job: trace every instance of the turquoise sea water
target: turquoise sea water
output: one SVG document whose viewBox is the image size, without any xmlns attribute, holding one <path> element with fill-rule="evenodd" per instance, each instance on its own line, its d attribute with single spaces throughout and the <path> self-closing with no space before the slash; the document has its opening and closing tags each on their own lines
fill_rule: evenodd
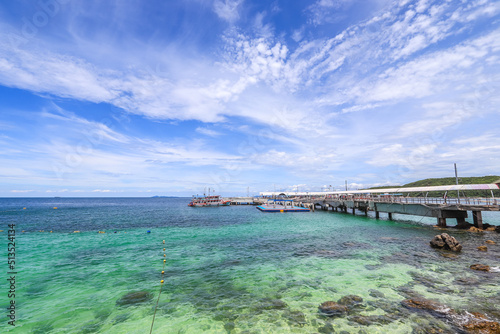
<svg viewBox="0 0 500 334">
<path fill-rule="evenodd" d="M 149 333 L 159 292 L 164 252 L 166 256 L 164 282 L 152 333 L 422 333 L 440 330 L 444 333 L 455 333 L 449 321 L 423 312 L 412 312 L 401 305 L 402 300 L 416 296 L 432 299 L 458 311 L 480 312 L 492 319 L 500 320 L 500 273 L 471 271 L 469 265 L 478 263 L 500 266 L 500 234 L 494 232 L 472 233 L 451 229 L 446 230 L 463 244 L 464 250 L 456 256 L 428 247 L 432 236 L 444 232 L 433 227 L 435 219 L 396 215 L 394 221 L 332 212 L 296 213 L 262 213 L 252 206 L 209 208 L 187 208 L 188 198 L 121 198 L 91 199 L 52 198 L 48 199 L 0 199 L 2 266 L 0 305 L 3 310 L 0 332 L 19 333 Z M 16 224 L 16 327 L 7 324 L 7 224 Z M 347 295 L 356 295 L 364 299 L 360 307 L 340 317 L 330 318 L 318 313 L 318 306 L 325 301 L 336 301 Z M 143 292 L 144 301 L 127 305 L 122 297 L 132 292 Z M 484 220 L 500 226 L 500 213 L 484 213 Z M 477 247 L 489 240 L 497 241 L 496 245 L 488 245 L 488 252 L 478 252 Z"/>
</svg>

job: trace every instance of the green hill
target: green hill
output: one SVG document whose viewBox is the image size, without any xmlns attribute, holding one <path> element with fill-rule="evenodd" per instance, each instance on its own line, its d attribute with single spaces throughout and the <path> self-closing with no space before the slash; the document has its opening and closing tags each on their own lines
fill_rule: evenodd
<svg viewBox="0 0 500 334">
<path fill-rule="evenodd" d="M 396 187 L 421 187 L 430 186 L 451 185 L 456 183 L 455 177 L 448 177 L 446 178 L 432 178 L 421 180 L 403 185 L 404 186 L 393 186 Z M 459 177 L 459 184 L 485 184 L 500 183 L 500 176 L 492 175 L 493 176 L 471 177 Z M 465 196 L 470 197 L 491 197 L 491 192 L 484 190 L 472 190 L 464 193 Z M 442 197 L 444 194 L 444 192 L 429 192 L 428 197 Z M 448 192 L 447 197 L 456 197 L 458 193 L 454 192 Z M 500 190 L 494 190 L 494 196 L 500 198 Z M 375 187 L 369 189 L 376 189 L 389 188 L 392 186 L 387 186 L 383 187 Z M 414 194 L 412 195 L 416 196 L 419 194 Z M 463 196 L 461 192 L 461 196 Z"/>
</svg>

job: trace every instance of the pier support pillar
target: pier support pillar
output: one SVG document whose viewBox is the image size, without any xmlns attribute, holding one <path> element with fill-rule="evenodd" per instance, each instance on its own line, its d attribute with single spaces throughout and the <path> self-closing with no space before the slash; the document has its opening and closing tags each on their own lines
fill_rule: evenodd
<svg viewBox="0 0 500 334">
<path fill-rule="evenodd" d="M 446 218 L 437 218 L 437 225 L 440 227 L 447 227 L 446 222 Z"/>
<path fill-rule="evenodd" d="M 483 228 L 483 224 L 482 213 L 481 211 L 472 211 L 473 219 L 474 226 L 481 229 Z"/>
<path fill-rule="evenodd" d="M 379 216 L 379 211 L 376 211 L 375 214 L 376 219 L 379 219 L 380 215 Z"/>
<path fill-rule="evenodd" d="M 392 217 L 392 213 L 388 213 L 388 219 L 390 220 L 394 219 Z"/>
<path fill-rule="evenodd" d="M 458 228 L 462 228 L 466 226 L 467 224 L 464 217 L 460 217 L 456 218 L 457 220 L 457 226 Z"/>
<path fill-rule="evenodd" d="M 352 208 L 352 214 L 355 215 L 355 208 Z"/>
<path fill-rule="evenodd" d="M 365 216 L 369 215 L 368 214 L 368 208 L 365 208 L 364 211 Z"/>
</svg>

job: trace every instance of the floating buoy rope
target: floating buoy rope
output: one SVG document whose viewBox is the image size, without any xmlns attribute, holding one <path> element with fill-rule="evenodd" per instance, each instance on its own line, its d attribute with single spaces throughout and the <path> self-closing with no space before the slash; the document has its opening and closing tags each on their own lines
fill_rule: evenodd
<svg viewBox="0 0 500 334">
<path fill-rule="evenodd" d="M 151 329 L 150 330 L 150 334 L 152 333 L 155 319 L 156 314 L 159 301 L 161 295 L 162 289 L 164 282 L 164 275 L 165 271 L 164 271 L 166 263 L 166 259 L 165 259 L 163 259 L 163 267 L 161 273 L 160 289 L 156 304 L 152 321 Z M 162 254 L 164 258 L 166 257 L 166 253 Z M 167 248 L 163 248 L 163 250 L 165 253 L 166 249 Z M 163 240 L 163 244 L 165 244 L 165 240 Z"/>
</svg>

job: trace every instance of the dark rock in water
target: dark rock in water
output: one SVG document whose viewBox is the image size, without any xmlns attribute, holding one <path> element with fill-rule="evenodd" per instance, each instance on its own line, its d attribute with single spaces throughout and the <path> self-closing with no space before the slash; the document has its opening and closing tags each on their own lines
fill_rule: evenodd
<svg viewBox="0 0 500 334">
<path fill-rule="evenodd" d="M 95 313 L 95 318 L 100 321 L 105 321 L 111 314 L 111 310 L 100 310 Z"/>
<path fill-rule="evenodd" d="M 500 333 L 500 324 L 497 322 L 489 320 L 485 315 L 478 313 L 472 312 L 474 313 L 469 313 L 473 316 L 472 319 L 467 318 L 466 323 L 462 324 L 462 327 L 467 330 L 468 333 L 477 334 L 491 334 L 495 333 L 496 334 Z"/>
<path fill-rule="evenodd" d="M 384 293 L 383 293 L 379 291 L 374 289 L 370 289 L 369 292 L 370 292 L 369 295 L 375 298 L 383 298 L 385 297 Z"/>
<path fill-rule="evenodd" d="M 97 322 L 91 321 L 82 326 L 81 328 L 80 326 L 80 330 L 79 334 L 89 334 L 98 332 L 100 328 L 102 323 L 101 322 Z"/>
<path fill-rule="evenodd" d="M 229 322 L 224 324 L 224 328 L 229 334 L 233 329 L 234 331 L 235 325 L 233 322 Z"/>
<path fill-rule="evenodd" d="M 282 309 L 286 308 L 288 305 L 283 301 L 279 299 L 271 299 L 266 298 L 262 300 L 262 301 L 257 307 L 258 309 L 263 310 Z"/>
<path fill-rule="evenodd" d="M 427 325 L 421 325 L 416 328 L 413 329 L 412 334 L 457 334 L 457 331 L 447 328 L 442 328 L 442 326 L 432 325 L 434 324 L 431 324 Z M 463 334 L 464 332 L 463 331 L 459 332 L 459 333 Z"/>
<path fill-rule="evenodd" d="M 419 293 L 413 290 L 412 287 L 415 284 L 409 285 L 411 284 L 407 284 L 396 288 L 399 293 L 408 299 L 420 299 L 424 297 Z"/>
<path fill-rule="evenodd" d="M 402 309 L 399 305 L 387 300 L 383 299 L 378 299 L 374 301 L 368 301 L 368 305 L 377 309 L 381 309 L 386 312 L 389 313 L 393 314 L 398 313 L 402 310 L 406 310 L 407 309 Z"/>
<path fill-rule="evenodd" d="M 237 319 L 238 318 L 238 314 L 230 312 L 231 311 L 220 311 L 216 313 L 214 317 L 214 320 L 219 321 L 233 321 Z"/>
<path fill-rule="evenodd" d="M 426 311 L 434 315 L 439 316 L 445 315 L 450 309 L 445 306 L 433 301 L 422 298 L 418 299 L 407 299 L 402 301 L 401 304 L 405 307 L 409 309 L 415 309 L 419 310 Z"/>
<path fill-rule="evenodd" d="M 318 329 L 319 333 L 326 334 L 334 334 L 335 332 L 335 330 L 332 324 L 330 323 L 326 323 L 325 325 L 319 328 Z"/>
<path fill-rule="evenodd" d="M 480 284 L 480 280 L 476 279 L 478 278 L 470 277 L 456 277 L 454 281 L 455 284 L 466 285 L 476 285 Z"/>
<path fill-rule="evenodd" d="M 381 324 L 383 325 L 388 324 L 396 320 L 384 315 L 368 315 L 370 316 L 362 315 L 357 315 L 355 316 L 349 316 L 348 320 L 365 326 L 369 326 L 373 324 Z"/>
<path fill-rule="evenodd" d="M 450 236 L 446 233 L 442 233 L 441 235 L 436 235 L 430 242 L 430 246 L 434 248 L 437 248 L 449 250 L 456 252 L 460 252 L 462 249 L 462 247 L 454 237 Z"/>
<path fill-rule="evenodd" d="M 305 314 L 299 311 L 286 311 L 283 316 L 287 319 L 288 324 L 292 326 L 296 326 L 303 327 L 306 323 L 306 319 Z"/>
<path fill-rule="evenodd" d="M 344 296 L 338 300 L 338 304 L 344 305 L 348 307 L 349 308 L 353 308 L 359 306 L 360 306 L 363 301 L 362 297 L 354 295 L 347 295 L 345 296 Z"/>
<path fill-rule="evenodd" d="M 470 266 L 470 269 L 475 270 L 482 271 L 486 271 L 486 272 L 490 271 L 490 267 L 487 265 L 478 264 L 474 264 Z"/>
<path fill-rule="evenodd" d="M 152 294 L 146 291 L 139 291 L 137 292 L 132 292 L 128 293 L 121 298 L 116 302 L 117 305 L 122 306 L 128 306 L 137 304 L 149 301 L 152 297 Z"/>
<path fill-rule="evenodd" d="M 414 278 L 414 281 L 419 283 L 427 287 L 429 287 L 433 288 L 440 283 L 435 277 L 425 275 L 421 273 L 412 271 L 408 273 Z"/>
<path fill-rule="evenodd" d="M 346 306 L 339 304 L 333 301 L 327 301 L 323 303 L 318 307 L 321 313 L 328 316 L 341 316 L 346 314 L 348 310 Z"/>
<path fill-rule="evenodd" d="M 370 289 L 370 296 L 371 296 L 375 298 L 383 298 L 385 297 L 384 293 L 374 289 Z"/>
<path fill-rule="evenodd" d="M 365 265 L 365 268 L 368 270 L 376 270 L 382 267 L 383 265 L 384 264 L 380 264 L 374 265 L 369 264 Z"/>
<path fill-rule="evenodd" d="M 416 300 L 409 299 L 402 301 L 402 305 L 408 308 L 412 309 L 425 311 L 437 317 L 447 319 L 445 320 L 458 330 L 454 331 L 460 333 L 464 332 L 474 334 L 500 334 L 500 323 L 494 321 L 489 319 L 483 314 L 474 312 L 459 312 L 433 301 L 424 299 Z M 438 330 L 436 333 L 440 333 Z"/>
<path fill-rule="evenodd" d="M 124 322 L 130 318 L 130 315 L 128 314 L 120 314 L 113 319 L 112 324 L 118 324 Z"/>
<path fill-rule="evenodd" d="M 356 316 L 352 316 L 347 319 L 350 321 L 352 321 L 364 326 L 368 326 L 372 324 L 373 323 L 369 318 L 369 316 L 363 316 L 360 315 Z"/>
<path fill-rule="evenodd" d="M 446 244 L 441 235 L 436 235 L 431 241 L 430 243 L 431 247 L 436 248 L 444 248 L 444 247 Z"/>
</svg>

